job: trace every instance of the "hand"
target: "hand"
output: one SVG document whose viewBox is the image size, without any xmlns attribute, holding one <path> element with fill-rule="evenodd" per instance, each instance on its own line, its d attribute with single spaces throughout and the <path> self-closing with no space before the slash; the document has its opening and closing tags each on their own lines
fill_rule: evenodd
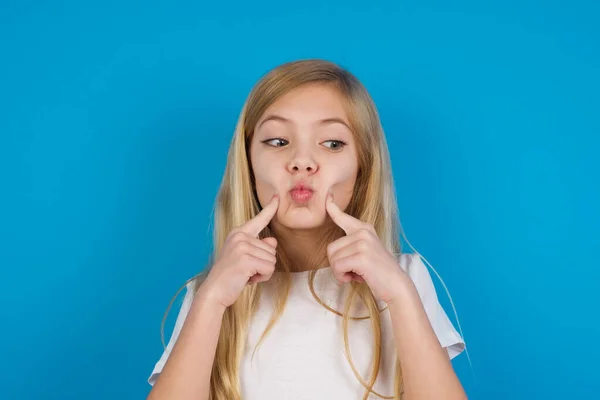
<svg viewBox="0 0 600 400">
<path fill-rule="evenodd" d="M 277 240 L 272 237 L 261 239 L 257 238 L 259 234 L 269 223 L 277 211 L 279 204 L 279 198 L 276 194 L 260 213 L 246 223 L 230 232 L 219 255 L 207 277 L 199 289 L 205 298 L 209 298 L 226 308 L 235 302 L 247 284 L 269 280 L 275 270 Z"/>
<path fill-rule="evenodd" d="M 347 283 L 353 280 L 361 282 L 366 282 L 376 298 L 383 301 L 389 305 L 405 283 L 407 277 L 396 259 L 384 246 L 379 239 L 373 226 L 363 222 L 343 212 L 333 201 L 333 196 L 330 192 L 326 201 L 326 210 L 332 219 L 347 235 L 329 244 L 327 250 L 327 255 L 335 277 L 340 283 Z"/>
</svg>

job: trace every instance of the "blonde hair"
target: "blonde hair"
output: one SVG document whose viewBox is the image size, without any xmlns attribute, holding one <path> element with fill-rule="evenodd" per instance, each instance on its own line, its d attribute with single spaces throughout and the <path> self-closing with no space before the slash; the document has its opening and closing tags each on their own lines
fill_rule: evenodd
<svg viewBox="0 0 600 400">
<path fill-rule="evenodd" d="M 399 237 L 401 230 L 388 147 L 375 105 L 367 91 L 355 76 L 336 64 L 325 60 L 311 59 L 291 62 L 278 66 L 261 78 L 251 91 L 242 109 L 228 153 L 227 164 L 217 197 L 214 213 L 213 248 L 208 268 L 187 282 L 193 282 L 193 293 L 198 289 L 220 251 L 229 232 L 254 217 L 261 209 L 255 189 L 253 172 L 250 165 L 249 148 L 257 123 L 267 108 L 285 94 L 298 87 L 309 84 L 329 85 L 337 90 L 343 99 L 356 144 L 358 159 L 358 173 L 353 195 L 345 212 L 364 222 L 372 224 L 385 248 L 398 258 L 402 252 Z M 372 393 L 384 399 L 400 399 L 403 390 L 402 372 L 396 355 L 396 368 L 393 394 L 382 394 L 373 390 L 381 364 L 381 311 L 375 298 L 366 283 L 351 282 L 343 312 L 335 310 L 322 302 L 314 288 L 315 269 L 309 272 L 309 288 L 315 299 L 325 308 L 343 318 L 343 337 L 346 357 L 357 379 L 365 389 L 364 400 Z M 210 400 L 241 399 L 239 368 L 245 348 L 245 341 L 250 321 L 258 306 L 262 284 L 248 285 L 234 304 L 225 310 L 210 380 Z M 351 358 L 348 336 L 349 320 L 370 319 L 373 336 L 373 357 L 370 375 L 366 380 L 358 372 Z M 282 272 L 277 287 L 274 312 L 255 350 L 283 312 L 291 284 L 290 262 L 282 248 L 281 238 L 277 238 L 279 242 L 277 256 L 276 271 Z M 326 258 L 326 246 L 341 233 L 332 228 L 323 235 L 322 248 L 315 253 L 322 259 L 314 258 L 312 265 L 320 265 Z M 369 311 L 367 316 L 349 316 L 352 303 L 358 297 Z M 273 236 L 268 226 L 260 233 L 259 238 Z M 163 331 L 167 312 L 163 319 Z"/>
</svg>

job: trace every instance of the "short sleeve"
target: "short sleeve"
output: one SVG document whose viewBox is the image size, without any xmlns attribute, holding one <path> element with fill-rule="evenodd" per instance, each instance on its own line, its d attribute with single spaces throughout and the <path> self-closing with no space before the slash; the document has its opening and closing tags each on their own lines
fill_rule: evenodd
<svg viewBox="0 0 600 400">
<path fill-rule="evenodd" d="M 192 289 L 193 282 L 191 282 L 186 285 L 186 292 L 177 317 L 172 334 L 166 347 L 157 363 L 155 365 L 151 374 L 148 379 L 148 383 L 153 386 L 158 378 L 177 340 L 192 303 L 193 297 L 193 287 Z"/>
<path fill-rule="evenodd" d="M 399 259 L 401 267 L 405 270 L 415 285 L 428 317 L 434 331 L 442 347 L 446 348 L 451 360 L 460 354 L 465 348 L 465 343 L 462 337 L 457 331 L 439 302 L 437 294 L 430 274 L 418 253 L 411 254 L 401 254 Z"/>
</svg>

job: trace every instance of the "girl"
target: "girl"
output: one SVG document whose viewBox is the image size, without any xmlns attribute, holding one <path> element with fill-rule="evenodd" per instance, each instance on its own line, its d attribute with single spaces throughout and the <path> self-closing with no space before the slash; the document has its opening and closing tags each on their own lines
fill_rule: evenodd
<svg viewBox="0 0 600 400">
<path fill-rule="evenodd" d="M 330 61 L 304 60 L 284 64 L 266 74 L 251 92 L 241 112 L 228 155 L 228 161 L 216 203 L 214 227 L 214 249 L 208 269 L 186 282 L 187 291 L 170 340 L 151 374 L 149 399 L 210 400 L 253 399 L 466 399 L 466 395 L 452 368 L 451 359 L 463 351 L 466 345 L 439 304 L 431 278 L 418 253 L 404 254 L 400 250 L 398 214 L 388 149 L 375 105 L 363 85 L 349 72 Z"/>
</svg>

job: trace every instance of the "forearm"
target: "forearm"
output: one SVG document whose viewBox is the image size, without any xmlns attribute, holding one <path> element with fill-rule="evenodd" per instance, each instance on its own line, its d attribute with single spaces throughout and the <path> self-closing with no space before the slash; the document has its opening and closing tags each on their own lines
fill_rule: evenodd
<svg viewBox="0 0 600 400">
<path fill-rule="evenodd" d="M 187 400 L 208 400 L 210 379 L 223 316 L 224 308 L 215 306 L 202 298 L 196 298 L 192 304 L 188 315 L 177 340 L 167 361 L 158 379 L 149 395 L 147 400 L 164 400 L 168 399 Z"/>
<path fill-rule="evenodd" d="M 457 376 L 454 371 L 446 350 L 442 348 L 433 329 L 414 285 L 407 276 L 396 298 L 390 303 L 389 308 L 395 340 L 403 376 L 404 388 L 403 400 L 465 400 L 467 397 Z"/>
</svg>

